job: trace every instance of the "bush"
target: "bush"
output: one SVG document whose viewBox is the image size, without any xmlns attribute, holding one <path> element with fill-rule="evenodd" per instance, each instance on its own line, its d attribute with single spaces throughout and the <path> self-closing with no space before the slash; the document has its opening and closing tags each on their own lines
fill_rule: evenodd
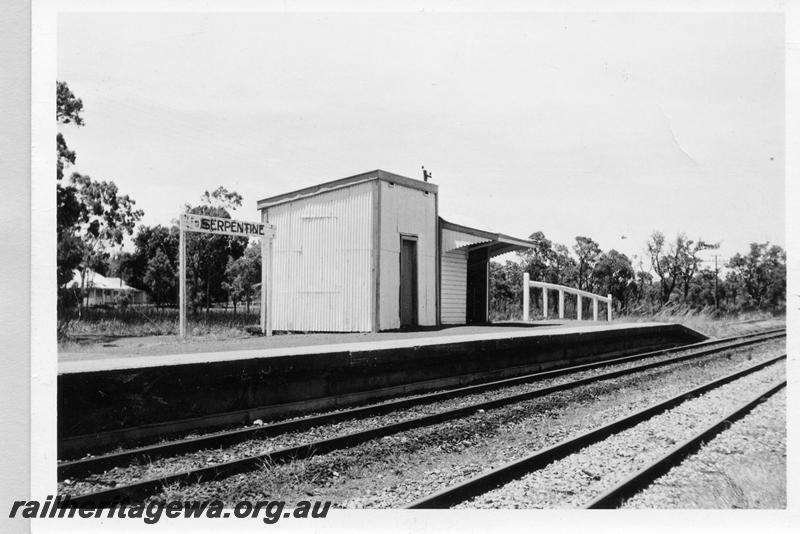
<svg viewBox="0 0 800 534">
<path fill-rule="evenodd" d="M 66 337 L 85 335 L 130 336 L 177 335 L 179 331 L 179 314 L 177 308 L 160 308 L 152 306 L 142 306 L 128 305 L 115 308 L 85 308 L 80 319 L 75 315 L 64 318 L 63 330 Z M 207 313 L 189 314 L 187 321 L 188 332 L 198 331 L 198 335 L 215 335 L 238 336 L 247 334 L 245 327 L 259 323 L 259 312 L 255 311 L 248 314 L 240 311 L 234 315 L 231 309 L 212 309 Z"/>
<path fill-rule="evenodd" d="M 127 294 L 118 294 L 115 298 L 115 305 L 123 310 L 124 310 L 130 305 L 131 301 L 131 297 Z"/>
</svg>

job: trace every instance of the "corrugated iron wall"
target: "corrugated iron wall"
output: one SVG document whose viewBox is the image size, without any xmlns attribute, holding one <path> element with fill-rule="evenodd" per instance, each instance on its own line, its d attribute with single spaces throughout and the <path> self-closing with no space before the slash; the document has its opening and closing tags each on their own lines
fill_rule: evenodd
<svg viewBox="0 0 800 534">
<path fill-rule="evenodd" d="M 372 277 L 372 223 L 373 183 L 363 183 L 268 208 L 267 215 L 269 222 L 276 225 L 276 235 L 273 245 L 272 305 L 273 329 L 296 331 L 369 331 L 372 327 L 374 303 Z"/>
<path fill-rule="evenodd" d="M 400 328 L 399 301 L 399 275 L 400 234 L 417 235 L 417 317 L 419 325 L 435 325 L 437 320 L 436 305 L 436 264 L 437 260 L 436 247 L 437 229 L 436 198 L 434 193 L 427 193 L 397 184 L 393 186 L 381 180 L 380 215 L 381 213 L 380 236 L 380 330 Z"/>
<path fill-rule="evenodd" d="M 441 324 L 466 324 L 467 266 L 467 253 L 465 249 L 457 249 L 442 253 L 441 280 Z"/>
</svg>

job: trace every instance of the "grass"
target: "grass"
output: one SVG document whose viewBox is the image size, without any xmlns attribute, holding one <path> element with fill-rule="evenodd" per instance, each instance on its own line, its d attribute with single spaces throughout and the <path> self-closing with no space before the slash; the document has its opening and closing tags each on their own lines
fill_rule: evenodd
<svg viewBox="0 0 800 534">
<path fill-rule="evenodd" d="M 784 321 L 785 316 L 776 316 L 767 312 L 741 312 L 736 314 L 720 315 L 712 308 L 696 309 L 681 305 L 668 305 L 656 311 L 644 310 L 636 310 L 623 314 L 614 314 L 611 322 L 618 323 L 655 322 L 678 323 L 712 337 L 723 337 L 737 334 L 765 327 L 763 325 L 747 326 L 751 322 L 773 320 L 777 322 Z M 522 321 L 521 304 L 498 299 L 492 299 L 489 315 L 491 321 Z M 531 301 L 530 320 L 544 320 L 541 308 L 541 299 Z M 577 316 L 576 303 L 568 301 L 565 305 L 565 318 L 574 320 Z M 590 320 L 592 316 L 591 302 L 584 298 L 583 305 L 583 320 Z M 558 315 L 555 301 L 551 298 L 549 305 L 549 319 L 556 319 Z M 598 311 L 600 322 L 604 321 L 607 313 L 605 304 L 600 303 Z"/>
<path fill-rule="evenodd" d="M 667 475 L 669 481 L 653 484 L 654 498 L 663 498 L 669 508 L 730 509 L 781 509 L 786 507 L 787 486 L 785 446 L 786 433 L 785 400 L 780 400 L 769 407 L 763 405 L 743 420 L 735 423 L 731 428 L 704 445 L 701 450 Z"/>
<path fill-rule="evenodd" d="M 696 506 L 706 509 L 714 508 L 731 509 L 751 509 L 755 508 L 778 509 L 786 507 L 786 474 L 784 465 L 775 465 L 772 458 L 746 458 L 734 467 L 715 467 L 714 473 L 717 477 L 706 491 L 698 492 Z"/>
<path fill-rule="evenodd" d="M 630 314 L 613 317 L 612 323 L 658 322 L 677 323 L 712 337 L 724 337 L 743 333 L 753 330 L 763 329 L 764 325 L 753 325 L 757 321 L 775 320 L 777 323 L 786 319 L 764 312 L 741 313 L 734 315 L 718 315 L 711 309 L 698 310 L 680 306 L 665 307 L 655 313 L 645 314 Z"/>
<path fill-rule="evenodd" d="M 59 336 L 62 341 L 76 341 L 97 337 L 129 337 L 178 335 L 178 310 L 174 308 L 140 307 L 131 306 L 126 308 L 89 308 L 84 310 L 79 319 L 76 312 L 67 317 L 59 317 Z M 246 327 L 259 324 L 259 310 L 251 306 L 249 314 L 240 308 L 235 315 L 232 309 L 211 309 L 208 313 L 202 311 L 195 315 L 190 313 L 187 319 L 187 328 L 194 336 L 239 337 L 247 334 Z"/>
</svg>

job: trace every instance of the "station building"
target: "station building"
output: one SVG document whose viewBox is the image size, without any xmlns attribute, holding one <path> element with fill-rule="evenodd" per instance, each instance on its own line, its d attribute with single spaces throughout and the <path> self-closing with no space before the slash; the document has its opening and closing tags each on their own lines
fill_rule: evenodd
<svg viewBox="0 0 800 534">
<path fill-rule="evenodd" d="M 347 332 L 390 330 L 407 327 L 484 323 L 488 321 L 489 291 L 488 267 L 491 257 L 533 246 L 531 241 L 460 225 L 438 216 L 438 185 L 378 170 L 259 200 L 257 205 L 263 221 L 276 226 L 272 252 L 272 329 L 290 331 Z"/>
</svg>

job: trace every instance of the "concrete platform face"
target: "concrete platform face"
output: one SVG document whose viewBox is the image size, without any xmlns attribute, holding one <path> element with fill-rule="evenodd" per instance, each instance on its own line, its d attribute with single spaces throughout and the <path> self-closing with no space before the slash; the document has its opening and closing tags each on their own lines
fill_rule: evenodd
<svg viewBox="0 0 800 534">
<path fill-rule="evenodd" d="M 457 385 L 533 372 L 551 367 L 584 362 L 602 357 L 663 348 L 700 341 L 706 337 L 681 325 L 657 323 L 616 323 L 512 329 L 501 327 L 473 334 L 408 336 L 396 339 L 217 352 L 139 356 L 94 355 L 91 359 L 65 359 L 59 363 L 58 390 L 58 438 L 122 429 L 132 426 L 236 412 L 241 414 L 242 423 L 257 417 L 269 418 L 290 416 L 308 410 L 321 409 Z M 232 422 L 223 416 L 218 421 Z"/>
<path fill-rule="evenodd" d="M 250 349 L 227 345 L 225 350 L 201 350 L 205 346 L 220 346 L 217 342 L 176 345 L 160 345 L 144 348 L 145 354 L 127 353 L 122 351 L 104 352 L 93 350 L 86 352 L 65 352 L 59 354 L 58 374 L 67 374 L 111 370 L 138 369 L 149 367 L 217 362 L 313 354 L 321 355 L 345 351 L 350 352 L 407 348 L 485 340 L 526 338 L 544 336 L 624 330 L 666 325 L 658 322 L 597 324 L 574 322 L 536 322 L 525 325 L 518 323 L 510 323 L 500 326 L 465 326 L 434 330 L 361 334 L 294 334 L 252 339 L 265 347 Z M 162 352 L 171 347 L 175 352 Z"/>
</svg>

